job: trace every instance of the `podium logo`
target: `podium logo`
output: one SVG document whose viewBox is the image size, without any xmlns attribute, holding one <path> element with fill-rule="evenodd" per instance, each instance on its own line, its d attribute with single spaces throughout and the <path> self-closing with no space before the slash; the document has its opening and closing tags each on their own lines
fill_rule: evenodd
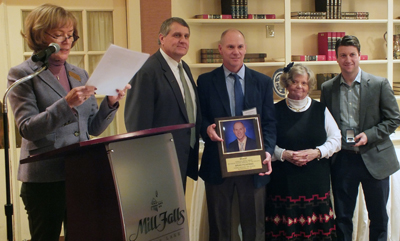
<svg viewBox="0 0 400 241">
<path fill-rule="evenodd" d="M 183 225 L 185 222 L 185 210 L 182 210 L 178 207 L 169 211 L 165 211 L 153 216 L 147 217 L 140 219 L 138 223 L 137 232 L 130 235 L 129 237 L 129 241 L 136 241 L 141 235 L 145 235 L 154 232 L 158 232 L 162 236 L 164 236 L 163 233 L 169 225 Z M 163 206 L 163 201 L 157 200 L 158 196 L 158 192 L 156 190 L 156 195 L 152 200 L 150 205 L 150 209 L 158 212 Z M 166 238 L 173 233 L 174 237 L 179 236 L 179 230 L 175 231 L 168 230 L 168 235 L 166 234 Z"/>
<path fill-rule="evenodd" d="M 159 208 L 161 208 L 163 203 L 163 201 L 157 201 L 157 199 L 156 199 L 158 196 L 158 191 L 156 191 L 156 197 L 152 199 L 151 206 L 151 210 L 158 211 L 159 211 Z"/>
</svg>

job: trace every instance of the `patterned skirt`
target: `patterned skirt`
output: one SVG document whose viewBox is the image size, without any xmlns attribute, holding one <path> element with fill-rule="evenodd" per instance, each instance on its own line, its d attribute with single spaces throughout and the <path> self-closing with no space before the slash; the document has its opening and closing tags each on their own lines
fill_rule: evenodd
<svg viewBox="0 0 400 241">
<path fill-rule="evenodd" d="M 327 160 L 321 162 L 315 160 L 302 167 L 298 167 L 286 162 L 280 162 L 273 165 L 273 171 L 271 175 L 271 181 L 267 187 L 266 222 L 266 240 L 336 240 L 336 233 L 334 221 L 334 215 L 331 203 L 330 188 L 329 163 Z"/>
</svg>

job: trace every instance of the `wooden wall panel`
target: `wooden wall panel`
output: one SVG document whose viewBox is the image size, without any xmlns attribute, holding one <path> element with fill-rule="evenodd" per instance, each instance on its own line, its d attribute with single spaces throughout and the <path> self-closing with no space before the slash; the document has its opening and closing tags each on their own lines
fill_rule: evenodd
<svg viewBox="0 0 400 241">
<path fill-rule="evenodd" d="M 141 24 L 141 28 L 142 52 L 152 54 L 156 52 L 159 48 L 157 40 L 158 38 L 158 33 L 161 25 L 164 20 L 171 17 L 171 0 L 140 0 Z"/>
</svg>

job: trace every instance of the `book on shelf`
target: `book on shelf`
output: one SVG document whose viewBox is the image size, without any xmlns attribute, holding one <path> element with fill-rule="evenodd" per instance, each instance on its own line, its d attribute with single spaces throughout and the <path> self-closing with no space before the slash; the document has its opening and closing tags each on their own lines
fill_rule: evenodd
<svg viewBox="0 0 400 241">
<path fill-rule="evenodd" d="M 318 90 L 315 89 L 310 92 L 312 93 L 309 93 L 309 97 L 313 99 L 319 99 L 321 94 L 321 92 L 322 91 Z"/>
<path fill-rule="evenodd" d="M 316 74 L 317 84 L 316 89 L 319 90 L 321 90 L 321 87 L 322 83 L 331 79 L 338 75 L 340 73 L 318 73 Z"/>
<path fill-rule="evenodd" d="M 396 82 L 393 82 L 392 84 L 392 88 L 393 90 L 395 95 L 400 95 L 400 83 Z"/>
<path fill-rule="evenodd" d="M 224 15 L 231 15 L 232 20 L 233 19 L 247 19 L 248 9 L 248 0 L 221 0 L 221 14 Z"/>
<path fill-rule="evenodd" d="M 329 4 L 329 0 L 315 0 L 315 11 L 318 12 L 327 12 Z"/>
<path fill-rule="evenodd" d="M 392 88 L 393 90 L 395 95 L 400 95 L 400 83 L 396 82 L 393 82 L 392 84 Z"/>
<path fill-rule="evenodd" d="M 223 59 L 221 58 L 209 58 L 203 59 L 202 57 L 201 62 L 202 63 L 222 63 L 223 61 Z M 265 62 L 265 58 L 244 58 L 243 62 L 247 63 L 252 62 Z"/>
<path fill-rule="evenodd" d="M 320 12 L 326 12 L 326 18 L 329 19 L 340 19 L 342 15 L 341 14 L 341 1 L 343 0 L 315 0 L 315 11 Z"/>
<path fill-rule="evenodd" d="M 244 1 L 243 8 L 243 18 L 248 18 L 248 0 L 242 0 Z"/>
<path fill-rule="evenodd" d="M 326 12 L 310 12 L 298 11 L 296 12 L 291 12 L 291 18 L 294 19 L 326 19 Z"/>
<path fill-rule="evenodd" d="M 369 12 L 341 12 L 341 18 L 344 19 L 369 19 Z"/>
<path fill-rule="evenodd" d="M 220 53 L 218 49 L 200 49 L 200 53 L 203 54 L 218 54 Z"/>
<path fill-rule="evenodd" d="M 324 55 L 292 55 L 292 61 L 326 61 L 326 56 Z"/>
<path fill-rule="evenodd" d="M 360 55 L 360 60 L 368 60 L 368 55 Z"/>
<path fill-rule="evenodd" d="M 332 41 L 331 45 L 332 51 L 333 52 L 332 55 L 332 60 L 335 61 L 337 60 L 335 50 L 335 48 L 337 40 L 337 32 L 331 32 L 332 34 Z"/>
<path fill-rule="evenodd" d="M 224 14 L 198 14 L 200 15 L 195 15 L 195 18 L 200 19 L 232 19 L 232 15 Z"/>
<path fill-rule="evenodd" d="M 392 89 L 395 91 L 400 92 L 400 87 L 393 86 Z"/>
<path fill-rule="evenodd" d="M 246 53 L 245 56 L 245 58 L 266 58 L 267 56 L 267 54 L 265 53 Z M 202 59 L 209 59 L 218 58 L 222 58 L 222 56 L 218 53 L 211 53 L 213 54 L 206 53 L 202 53 L 201 56 Z"/>
<path fill-rule="evenodd" d="M 248 14 L 247 17 L 249 19 L 276 19 L 276 15 L 274 14 Z"/>
<path fill-rule="evenodd" d="M 332 33 L 330 32 L 321 32 L 319 33 L 318 34 L 318 54 L 321 55 L 325 55 L 327 61 L 332 61 Z"/>
<path fill-rule="evenodd" d="M 325 55 L 327 61 L 334 61 L 336 60 L 336 56 L 335 49 L 336 41 L 344 36 L 345 36 L 345 32 L 322 32 L 318 33 L 318 54 L 321 55 Z"/>
<path fill-rule="evenodd" d="M 232 0 L 221 0 L 221 14 L 224 15 L 231 15 L 232 17 Z"/>
<path fill-rule="evenodd" d="M 218 49 L 200 49 L 200 54 L 201 58 L 200 62 L 203 63 L 222 63 L 222 57 Z M 267 57 L 267 53 L 246 53 L 244 57 L 244 62 L 265 62 L 265 58 Z"/>
</svg>

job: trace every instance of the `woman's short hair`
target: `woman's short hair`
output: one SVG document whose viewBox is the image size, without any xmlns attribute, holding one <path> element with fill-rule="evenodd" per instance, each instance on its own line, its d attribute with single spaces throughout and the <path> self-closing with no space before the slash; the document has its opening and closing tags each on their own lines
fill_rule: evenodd
<svg viewBox="0 0 400 241">
<path fill-rule="evenodd" d="M 280 84 L 283 88 L 287 89 L 290 84 L 294 83 L 293 78 L 297 75 L 308 75 L 308 83 L 309 89 L 308 93 L 315 89 L 316 85 L 316 79 L 314 73 L 307 67 L 303 65 L 299 64 L 295 64 L 287 73 L 284 72 L 280 77 Z"/>
<path fill-rule="evenodd" d="M 29 47 L 35 52 L 37 52 L 47 47 L 49 45 L 46 41 L 46 31 L 56 28 L 65 26 L 72 25 L 74 31 L 73 33 L 74 39 L 78 38 L 77 20 L 73 14 L 61 7 L 55 5 L 49 4 L 44 4 L 31 11 L 27 16 L 25 20 L 25 32 L 21 31 L 21 35 L 25 38 Z M 72 48 L 75 44 L 75 40 L 72 44 Z"/>
</svg>

